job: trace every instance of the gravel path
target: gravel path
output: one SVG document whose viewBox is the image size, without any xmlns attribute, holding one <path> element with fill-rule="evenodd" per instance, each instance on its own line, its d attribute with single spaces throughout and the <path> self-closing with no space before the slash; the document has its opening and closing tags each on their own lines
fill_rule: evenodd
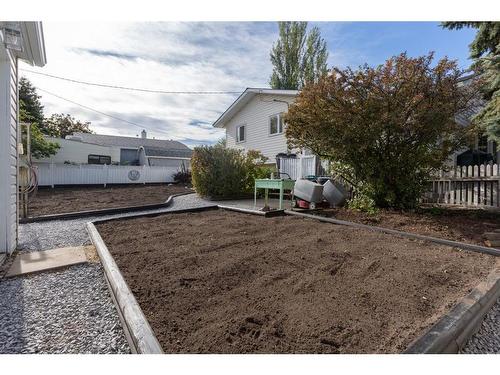
<svg viewBox="0 0 500 375">
<path fill-rule="evenodd" d="M 2 298 L 2 309 L 0 321 L 0 353 L 128 353 L 129 349 L 114 306 L 111 302 L 106 282 L 100 264 L 85 264 L 68 268 L 64 270 L 3 280 L 0 284 L 0 294 Z"/>
<path fill-rule="evenodd" d="M 101 265 L 93 262 L 57 271 L 0 280 L 0 353 L 129 353 L 130 351 L 109 293 Z M 23 251 L 36 251 L 60 247 L 81 245 L 91 243 L 84 224 L 97 218 L 85 218 L 83 219 L 42 222 L 20 225 L 19 248 Z M 201 200 L 195 194 L 176 197 L 171 207 L 146 212 L 159 212 L 211 205 L 211 203 Z M 98 218 L 106 218 L 130 216 L 138 213 L 112 215 Z"/>
<path fill-rule="evenodd" d="M 495 353 L 500 353 L 500 297 L 496 303 L 486 316 L 478 332 L 471 337 L 462 352 L 472 354 Z"/>
<path fill-rule="evenodd" d="M 98 219 L 132 216 L 140 214 L 144 212 L 167 212 L 171 210 L 176 210 L 195 207 L 209 206 L 214 204 L 201 199 L 195 194 L 190 194 L 174 198 L 174 202 L 170 207 L 146 211 L 95 217 L 87 217 L 82 219 L 53 221 L 29 223 L 20 225 L 19 232 L 20 233 L 18 246 L 20 250 L 31 251 L 36 251 L 68 246 L 77 246 L 91 243 L 84 225 L 88 222 Z"/>
<path fill-rule="evenodd" d="M 100 264 L 90 263 L 57 271 L 22 277 L 0 280 L 0 353 L 126 353 L 130 351 L 109 293 Z M 20 225 L 20 249 L 24 251 L 36 251 L 67 246 L 76 246 L 90 243 L 84 224 L 97 218 L 85 218 L 81 219 L 32 223 Z M 500 298 L 487 315 L 480 329 L 469 341 L 462 353 L 500 353 Z M 206 206 L 213 204 L 199 198 L 194 194 L 176 197 L 171 207 L 146 212 L 164 212 L 181 209 Z M 112 215 L 100 218 L 106 218 L 132 216 L 138 213 Z"/>
</svg>

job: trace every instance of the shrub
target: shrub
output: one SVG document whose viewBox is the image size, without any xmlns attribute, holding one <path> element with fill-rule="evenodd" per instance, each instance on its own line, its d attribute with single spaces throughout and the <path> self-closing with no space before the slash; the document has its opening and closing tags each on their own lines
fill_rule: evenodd
<svg viewBox="0 0 500 375">
<path fill-rule="evenodd" d="M 177 173 L 175 173 L 173 177 L 175 182 L 185 184 L 191 184 L 191 178 L 192 180 L 191 171 L 187 169 L 184 163 L 182 163 L 180 169 Z"/>
<path fill-rule="evenodd" d="M 212 199 L 225 198 L 237 198 L 254 191 L 254 178 L 265 178 L 271 169 L 263 166 L 267 159 L 259 152 L 255 151 L 250 151 L 246 154 L 239 150 L 225 148 L 218 145 L 214 146 L 201 146 L 195 148 L 191 159 L 192 179 L 193 186 L 198 194 L 203 197 L 207 197 Z"/>
<path fill-rule="evenodd" d="M 348 208 L 354 210 L 362 212 L 364 212 L 371 215 L 375 215 L 378 211 L 377 207 L 375 206 L 375 202 L 371 198 L 364 194 L 359 194 L 359 195 L 355 197 L 348 202 Z"/>
<path fill-rule="evenodd" d="M 460 148 L 470 127 L 463 127 L 457 124 L 455 117 L 467 116 L 473 105 L 477 90 L 474 84 L 460 85 L 461 72 L 454 61 L 443 59 L 434 64 L 432 53 L 426 56 L 411 58 L 404 54 L 388 59 L 385 64 L 374 68 L 365 65 L 356 70 L 349 69 L 333 69 L 329 75 L 316 84 L 306 85 L 290 108 L 286 117 L 287 127 L 286 134 L 290 147 L 307 148 L 320 157 L 347 165 L 352 169 L 356 181 L 361 181 L 369 187 L 368 193 L 378 207 L 411 208 L 415 206 L 431 174 L 442 166 L 452 152 Z"/>
</svg>

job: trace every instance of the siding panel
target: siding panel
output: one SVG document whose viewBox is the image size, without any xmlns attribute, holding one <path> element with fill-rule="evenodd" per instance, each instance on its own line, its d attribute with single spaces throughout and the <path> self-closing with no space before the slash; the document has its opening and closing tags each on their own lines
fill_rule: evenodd
<svg viewBox="0 0 500 375">
<path fill-rule="evenodd" d="M 277 102 L 273 100 L 287 101 L 289 103 L 293 103 L 295 97 L 280 95 L 258 94 L 229 121 L 226 126 L 226 141 L 227 147 L 247 150 L 259 150 L 269 159 L 268 163 L 275 163 L 275 155 L 282 152 L 287 152 L 287 144 L 285 134 L 273 135 L 269 135 L 269 122 L 270 116 L 288 111 L 287 105 L 282 102 Z M 241 125 L 246 125 L 246 142 L 236 143 L 236 129 Z"/>
<path fill-rule="evenodd" d="M 2 125 L 3 131 L 0 135 L 3 138 L 2 143 L 5 152 L 2 157 L 4 165 L 1 169 L 2 171 L 1 182 L 3 185 L 0 190 L 2 191 L 2 199 L 5 199 L 5 212 L 3 212 L 0 221 L 4 221 L 5 229 L 4 233 L 5 237 L 0 245 L 0 251 L 6 251 L 11 252 L 16 248 L 17 242 L 17 204 L 17 170 L 18 166 L 17 151 L 18 136 L 17 127 L 17 63 L 15 58 L 7 51 L 7 60 L 0 61 L 0 73 L 5 84 L 2 88 L 3 92 L 0 95 L 4 101 L 4 112 L 2 118 Z"/>
</svg>

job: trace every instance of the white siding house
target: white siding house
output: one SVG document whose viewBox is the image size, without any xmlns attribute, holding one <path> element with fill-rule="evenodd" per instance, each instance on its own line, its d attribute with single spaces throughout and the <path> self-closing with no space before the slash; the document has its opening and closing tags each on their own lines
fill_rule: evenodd
<svg viewBox="0 0 500 375">
<path fill-rule="evenodd" d="M 283 90 L 247 88 L 238 98 L 217 120 L 213 126 L 226 129 L 226 147 L 246 150 L 259 150 L 267 157 L 270 164 L 275 163 L 276 154 L 289 152 L 284 132 L 285 128 L 281 116 L 288 111 L 288 105 L 293 103 L 299 91 L 293 90 Z"/>
<path fill-rule="evenodd" d="M 21 59 L 33 65 L 44 67 L 46 60 L 42 26 L 40 22 L 0 22 L 0 259 L 3 254 L 12 252 L 17 247 L 18 224 L 18 154 L 20 139 L 18 123 L 18 60 Z"/>
</svg>

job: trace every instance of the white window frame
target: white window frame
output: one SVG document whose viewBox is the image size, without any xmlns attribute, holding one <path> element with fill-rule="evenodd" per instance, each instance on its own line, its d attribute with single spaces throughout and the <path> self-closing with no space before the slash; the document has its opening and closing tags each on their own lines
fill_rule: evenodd
<svg viewBox="0 0 500 375">
<path fill-rule="evenodd" d="M 236 127 L 236 143 L 242 143 L 246 142 L 246 124 L 243 124 Z M 239 139 L 240 133 L 240 128 L 242 128 L 243 126 L 243 140 Z"/>
<path fill-rule="evenodd" d="M 283 120 L 282 122 L 282 118 L 284 114 L 285 113 L 278 113 L 270 116 L 269 117 L 268 132 L 269 136 L 276 136 L 284 133 L 285 129 L 285 124 Z M 278 130 L 276 133 L 272 133 L 271 130 L 271 120 L 275 117 L 276 117 L 278 121 L 277 124 Z M 281 125 L 281 130 L 280 127 L 280 123 Z"/>
</svg>

